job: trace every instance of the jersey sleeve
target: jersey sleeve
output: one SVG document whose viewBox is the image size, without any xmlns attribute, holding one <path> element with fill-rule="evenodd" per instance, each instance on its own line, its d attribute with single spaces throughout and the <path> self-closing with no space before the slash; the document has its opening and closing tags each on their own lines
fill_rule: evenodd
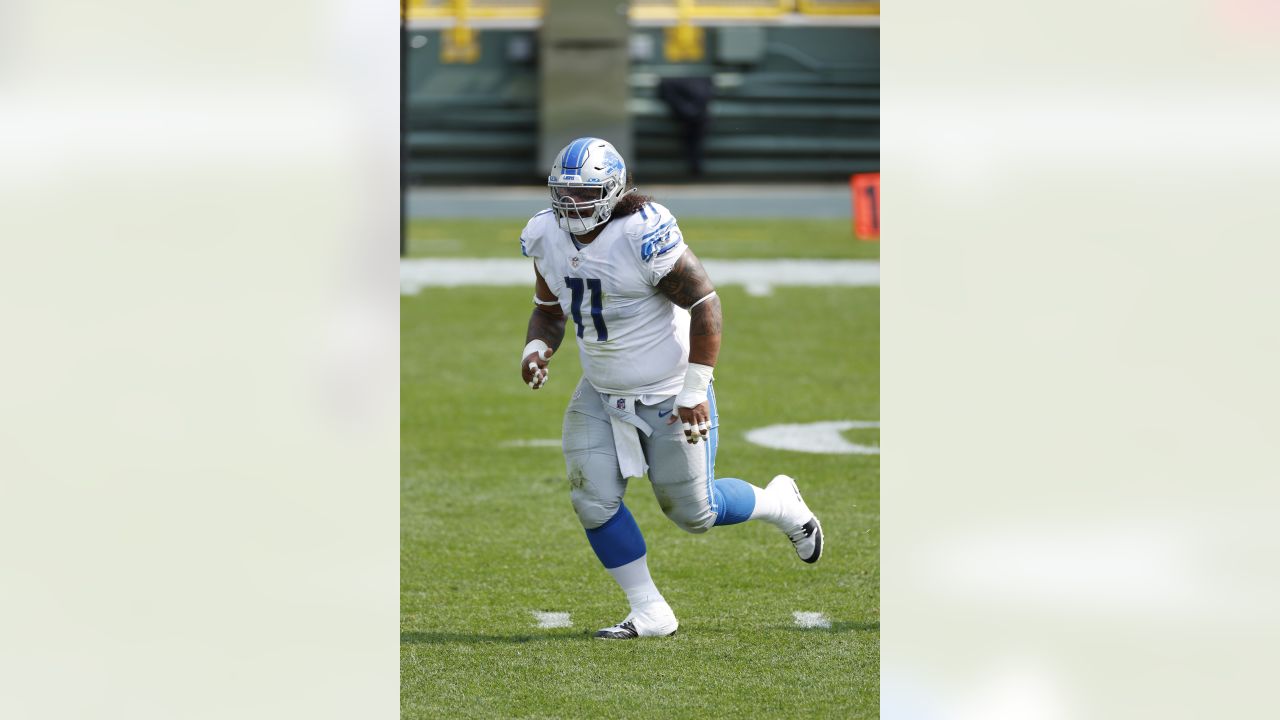
<svg viewBox="0 0 1280 720">
<path fill-rule="evenodd" d="M 639 220 L 633 230 L 633 242 L 637 255 L 637 260 L 641 263 L 646 278 L 650 285 L 655 285 L 670 272 L 686 248 L 681 231 L 674 216 L 662 205 L 655 203 L 646 203 L 636 214 Z"/>
</svg>

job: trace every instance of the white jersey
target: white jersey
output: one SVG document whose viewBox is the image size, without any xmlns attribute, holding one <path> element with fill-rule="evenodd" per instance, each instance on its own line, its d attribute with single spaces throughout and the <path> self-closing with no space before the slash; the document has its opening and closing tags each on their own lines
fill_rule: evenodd
<svg viewBox="0 0 1280 720">
<path fill-rule="evenodd" d="M 677 394 L 682 388 L 688 363 L 690 314 L 657 291 L 656 285 L 673 267 L 686 248 L 675 218 L 661 204 L 649 203 L 632 215 L 611 220 L 592 243 L 579 246 L 568 232 L 559 227 L 554 213 L 548 209 L 532 217 L 521 234 L 521 253 L 533 259 L 538 270 L 576 328 L 581 362 L 586 378 L 601 393 L 641 395 L 650 398 Z"/>
</svg>

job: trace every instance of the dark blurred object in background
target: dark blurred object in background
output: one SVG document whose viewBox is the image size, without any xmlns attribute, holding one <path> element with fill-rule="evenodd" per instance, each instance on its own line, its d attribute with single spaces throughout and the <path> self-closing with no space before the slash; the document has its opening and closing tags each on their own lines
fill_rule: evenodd
<svg viewBox="0 0 1280 720">
<path fill-rule="evenodd" d="M 709 121 L 709 104 L 716 91 L 711 77 L 664 77 L 659 81 L 657 92 L 660 99 L 669 107 L 674 118 L 681 124 L 683 131 L 682 137 L 689 164 L 690 173 L 694 178 L 703 175 L 704 142 Z"/>
</svg>

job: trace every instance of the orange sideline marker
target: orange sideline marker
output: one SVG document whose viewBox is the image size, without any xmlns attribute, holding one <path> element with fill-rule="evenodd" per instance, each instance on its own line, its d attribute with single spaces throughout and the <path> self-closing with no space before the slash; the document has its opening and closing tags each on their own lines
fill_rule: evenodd
<svg viewBox="0 0 1280 720">
<path fill-rule="evenodd" d="M 853 203 L 854 233 L 859 240 L 878 241 L 880 233 L 880 177 L 878 172 L 851 175 L 850 183 Z"/>
</svg>

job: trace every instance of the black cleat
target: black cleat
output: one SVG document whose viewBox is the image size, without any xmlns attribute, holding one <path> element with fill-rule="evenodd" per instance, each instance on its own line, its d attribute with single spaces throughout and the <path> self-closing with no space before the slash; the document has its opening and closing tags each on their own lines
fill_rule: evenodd
<svg viewBox="0 0 1280 720">
<path fill-rule="evenodd" d="M 789 535 L 801 560 L 807 563 L 816 563 L 822 554 L 823 544 L 823 536 L 821 526 L 815 515 L 796 532 Z"/>
<path fill-rule="evenodd" d="M 823 536 L 822 529 L 817 517 L 806 505 L 794 480 L 787 475 L 777 475 L 766 488 L 766 492 L 774 493 L 781 498 L 787 510 L 786 514 L 787 520 L 780 526 L 792 543 L 798 557 L 806 563 L 816 563 L 821 555 L 823 547 Z"/>
<path fill-rule="evenodd" d="M 594 637 L 602 639 L 614 639 L 618 640 L 639 638 L 639 634 L 635 629 L 633 622 L 627 620 L 616 626 L 599 630 L 595 633 Z"/>
</svg>

